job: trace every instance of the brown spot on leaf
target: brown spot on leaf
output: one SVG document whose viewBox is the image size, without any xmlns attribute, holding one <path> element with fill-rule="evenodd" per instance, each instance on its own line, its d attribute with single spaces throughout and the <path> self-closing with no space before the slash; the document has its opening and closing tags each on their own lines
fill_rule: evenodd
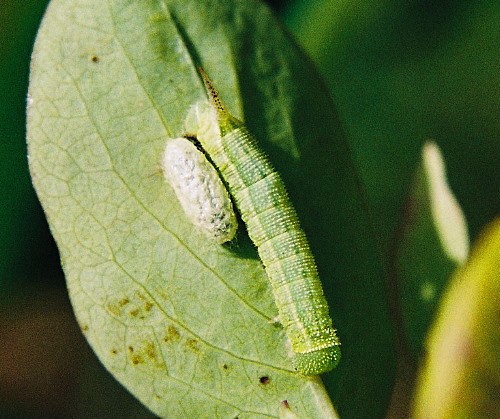
<svg viewBox="0 0 500 419">
<path fill-rule="evenodd" d="M 144 310 L 147 312 L 151 311 L 151 309 L 152 309 L 154 305 L 150 302 L 149 301 L 145 302 L 144 306 Z"/>
<path fill-rule="evenodd" d="M 224 370 L 228 370 L 229 368 L 230 367 L 226 364 L 223 364 L 222 367 Z"/>
<path fill-rule="evenodd" d="M 111 354 L 114 355 L 116 355 L 118 352 L 118 350 L 114 348 L 111 349 Z"/>
<path fill-rule="evenodd" d="M 135 365 L 137 365 L 144 362 L 143 358 L 139 355 L 133 355 L 131 358 L 132 363 Z"/>
<path fill-rule="evenodd" d="M 85 333 L 89 330 L 89 326 L 85 324 L 86 325 L 82 325 L 81 328 L 82 332 Z"/>
<path fill-rule="evenodd" d="M 150 343 L 147 343 L 145 350 L 146 355 L 151 359 L 155 361 L 157 361 L 157 356 L 156 349 L 153 343 L 149 342 Z"/>
<path fill-rule="evenodd" d="M 267 376 L 263 376 L 259 378 L 259 380 L 260 384 L 265 385 L 269 384 L 270 380 L 271 379 Z"/>
<path fill-rule="evenodd" d="M 164 362 L 155 345 L 154 342 L 148 341 L 144 341 L 141 343 L 139 343 L 133 346 L 129 346 L 128 349 L 130 361 L 135 365 L 147 363 L 154 367 L 161 369 L 166 369 Z"/>
<path fill-rule="evenodd" d="M 175 326 L 171 325 L 169 325 L 167 329 L 166 333 L 163 339 L 164 342 L 175 342 L 180 340 L 180 334 L 178 330 Z"/>
<path fill-rule="evenodd" d="M 120 300 L 119 299 L 118 305 L 122 307 L 130 303 L 130 300 L 128 298 L 124 298 Z"/>
<path fill-rule="evenodd" d="M 139 314 L 139 309 L 134 309 L 130 311 L 130 315 L 134 317 L 137 317 Z"/>
<path fill-rule="evenodd" d="M 91 57 L 90 58 L 93 63 L 98 63 L 100 59 L 99 58 L 97 55 L 91 55 Z"/>
<path fill-rule="evenodd" d="M 191 351 L 195 353 L 199 353 L 200 352 L 198 340 L 194 339 L 187 339 L 186 341 L 186 345 Z"/>
<path fill-rule="evenodd" d="M 121 306 L 120 308 L 117 304 L 111 303 L 107 305 L 107 308 L 108 310 L 113 316 L 118 317 L 121 315 Z"/>
</svg>

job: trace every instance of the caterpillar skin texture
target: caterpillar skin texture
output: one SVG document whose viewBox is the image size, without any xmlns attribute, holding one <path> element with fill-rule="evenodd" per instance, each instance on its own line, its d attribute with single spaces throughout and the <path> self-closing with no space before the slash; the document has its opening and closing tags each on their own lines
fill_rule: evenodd
<svg viewBox="0 0 500 419">
<path fill-rule="evenodd" d="M 237 230 L 237 221 L 229 195 L 216 170 L 199 150 L 188 140 L 182 137 L 169 140 L 165 148 L 162 162 L 165 179 L 171 184 L 186 215 L 194 225 L 203 231 L 205 235 L 215 242 L 220 244 L 232 240 Z"/>
<path fill-rule="evenodd" d="M 246 225 L 249 236 L 256 246 L 271 283 L 281 322 L 290 341 L 295 355 L 293 361 L 295 369 L 303 375 L 315 375 L 332 370 L 337 364 L 340 358 L 340 342 L 332 325 L 327 304 L 317 272 L 315 262 L 305 235 L 299 225 L 298 217 L 290 201 L 281 178 L 271 165 L 267 157 L 258 147 L 256 141 L 243 124 L 227 112 L 208 78 L 202 73 L 208 91 L 216 113 L 221 136 L 198 136 L 199 141 L 214 163 L 228 186 L 234 202 Z"/>
</svg>

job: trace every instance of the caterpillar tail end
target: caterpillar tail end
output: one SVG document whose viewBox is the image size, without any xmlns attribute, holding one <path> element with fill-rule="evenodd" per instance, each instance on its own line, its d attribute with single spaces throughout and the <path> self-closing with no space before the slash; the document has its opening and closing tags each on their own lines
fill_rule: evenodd
<svg viewBox="0 0 500 419">
<path fill-rule="evenodd" d="M 328 372 L 335 368 L 339 362 L 341 355 L 340 346 L 330 346 L 332 347 L 325 348 L 307 353 L 296 353 L 293 362 L 294 367 L 297 371 L 299 373 L 306 376 L 316 375 Z"/>
<path fill-rule="evenodd" d="M 240 128 L 244 125 L 240 120 L 230 114 L 227 110 L 212 82 L 209 78 L 206 72 L 200 67 L 198 67 L 198 71 L 202 78 L 210 101 L 216 110 L 217 114 L 217 118 L 219 123 L 220 132 L 221 136 L 224 136 L 235 129 Z"/>
</svg>

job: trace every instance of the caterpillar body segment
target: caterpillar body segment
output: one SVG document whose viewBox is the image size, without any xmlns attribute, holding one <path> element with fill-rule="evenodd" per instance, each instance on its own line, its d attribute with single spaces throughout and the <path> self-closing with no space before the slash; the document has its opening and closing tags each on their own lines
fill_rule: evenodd
<svg viewBox="0 0 500 419">
<path fill-rule="evenodd" d="M 244 124 L 227 112 L 206 74 L 202 73 L 209 95 L 217 114 L 220 136 L 208 136 L 198 135 L 198 139 L 216 166 L 227 185 L 252 241 L 256 245 L 272 286 L 280 320 L 291 343 L 294 354 L 294 368 L 303 375 L 314 375 L 329 371 L 336 366 L 340 358 L 340 342 L 333 327 L 327 304 L 317 272 L 316 266 L 306 236 L 300 227 L 298 217 L 292 205 L 280 176 L 272 166 L 267 157 L 259 148 L 255 139 L 248 131 Z"/>
</svg>

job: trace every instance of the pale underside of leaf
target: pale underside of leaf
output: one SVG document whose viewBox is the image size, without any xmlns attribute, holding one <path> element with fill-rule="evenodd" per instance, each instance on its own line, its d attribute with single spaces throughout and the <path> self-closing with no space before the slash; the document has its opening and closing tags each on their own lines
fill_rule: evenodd
<svg viewBox="0 0 500 419">
<path fill-rule="evenodd" d="M 294 412 L 305 417 L 330 417 L 335 414 L 320 380 L 298 376 L 292 369 L 286 339 L 280 327 L 272 323 L 276 310 L 267 278 L 253 248 L 242 237 L 240 245 L 222 246 L 211 244 L 186 219 L 159 169 L 166 138 L 182 135 L 182 123 L 190 106 L 206 96 L 195 66 L 200 64 L 212 75 L 232 112 L 243 114 L 237 75 L 241 52 L 253 54 L 254 67 L 246 72 L 264 99 L 269 102 L 260 122 L 270 142 L 298 157 L 298 151 L 290 123 L 290 104 L 293 100 L 291 62 L 302 59 L 265 8 L 254 2 L 88 0 L 76 2 L 53 0 L 48 9 L 35 46 L 31 73 L 28 133 L 31 175 L 60 251 L 72 303 L 82 331 L 106 368 L 155 414 L 171 417 L 218 417 L 277 416 L 282 401 L 286 399 Z M 255 32 L 250 46 L 242 46 L 242 32 Z"/>
<path fill-rule="evenodd" d="M 449 258 L 458 264 L 464 263 L 468 255 L 469 249 L 469 241 L 467 227 L 463 212 L 447 182 L 444 161 L 440 150 L 435 143 L 429 141 L 424 145 L 422 153 L 423 164 L 427 175 L 432 214 L 434 219 L 437 231 L 444 249 Z"/>
</svg>

